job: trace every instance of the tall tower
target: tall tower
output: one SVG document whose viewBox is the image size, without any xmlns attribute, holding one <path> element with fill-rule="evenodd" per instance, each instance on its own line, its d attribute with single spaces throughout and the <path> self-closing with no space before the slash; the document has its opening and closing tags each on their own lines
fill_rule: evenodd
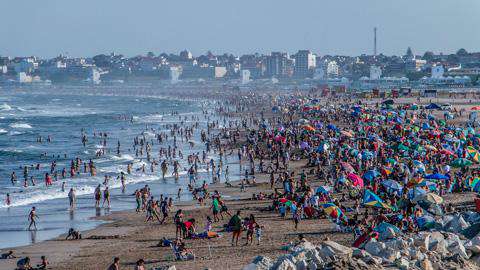
<svg viewBox="0 0 480 270">
<path fill-rule="evenodd" d="M 378 28 L 374 27 L 374 56 L 378 55 L 377 54 L 377 29 Z"/>
</svg>

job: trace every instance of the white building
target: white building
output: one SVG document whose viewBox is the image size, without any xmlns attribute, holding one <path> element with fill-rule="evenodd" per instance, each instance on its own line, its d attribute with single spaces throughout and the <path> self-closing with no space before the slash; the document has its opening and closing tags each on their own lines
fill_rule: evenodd
<svg viewBox="0 0 480 270">
<path fill-rule="evenodd" d="M 248 70 L 242 70 L 241 73 L 241 80 L 242 84 L 247 84 L 250 80 L 250 71 Z"/>
<path fill-rule="evenodd" d="M 100 84 L 101 80 L 100 81 L 101 75 L 101 74 L 99 70 L 97 68 L 93 67 L 91 69 L 91 80 L 93 84 Z"/>
<path fill-rule="evenodd" d="M 339 75 L 339 67 L 336 61 L 332 61 L 327 64 L 327 76 L 331 76 L 336 77 Z"/>
<path fill-rule="evenodd" d="M 17 75 L 17 79 L 19 83 L 31 83 L 32 81 L 32 77 L 28 75 L 24 72 L 19 72 Z"/>
<path fill-rule="evenodd" d="M 170 72 L 169 72 L 171 83 L 177 83 L 179 80 L 181 73 L 181 71 L 180 67 L 175 66 L 171 66 L 173 67 L 170 67 Z"/>
<path fill-rule="evenodd" d="M 0 65 L 0 73 L 2 74 L 6 74 L 8 71 L 8 69 L 6 65 L 2 65 L 1 67 Z"/>
<path fill-rule="evenodd" d="M 382 72 L 381 68 L 378 66 L 373 65 L 371 66 L 370 67 L 370 80 L 379 80 L 381 78 Z"/>
</svg>

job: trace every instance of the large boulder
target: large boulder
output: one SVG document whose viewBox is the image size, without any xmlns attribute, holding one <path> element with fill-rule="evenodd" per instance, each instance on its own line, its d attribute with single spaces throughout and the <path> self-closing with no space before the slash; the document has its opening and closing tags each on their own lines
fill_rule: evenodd
<svg viewBox="0 0 480 270">
<path fill-rule="evenodd" d="M 469 257 L 463 244 L 460 239 L 452 243 L 447 247 L 448 251 L 449 251 L 455 255 L 456 254 L 457 254 L 463 258 L 466 259 L 470 258 Z"/>
<path fill-rule="evenodd" d="M 420 268 L 423 270 L 434 270 L 434 269 L 431 262 L 427 259 L 425 259 L 420 262 Z"/>
<path fill-rule="evenodd" d="M 425 232 L 421 232 L 421 233 L 417 235 L 414 239 L 414 245 L 419 248 L 422 247 L 428 250 L 429 246 L 430 238 L 430 233 Z"/>
<path fill-rule="evenodd" d="M 296 266 L 296 270 L 307 270 L 308 268 L 308 263 L 304 260 L 299 260 L 298 262 L 297 260 Z"/>
<path fill-rule="evenodd" d="M 480 254 L 480 235 L 478 235 L 476 236 L 470 240 L 466 242 L 464 246 L 467 250 L 471 250 L 474 254 Z"/>
<path fill-rule="evenodd" d="M 372 255 L 377 256 L 381 253 L 381 251 L 385 249 L 386 247 L 386 245 L 385 244 L 381 242 L 377 242 L 376 240 L 372 239 L 365 245 L 364 249 L 369 253 Z"/>
<path fill-rule="evenodd" d="M 444 229 L 445 230 L 447 231 L 456 233 L 461 231 L 461 230 L 465 229 L 470 226 L 470 224 L 464 220 L 464 218 L 460 215 L 455 215 L 452 219 L 445 224 Z"/>
<path fill-rule="evenodd" d="M 351 256 L 353 251 L 352 252 L 352 248 L 344 246 L 333 241 L 325 241 L 322 243 L 322 247 L 328 247 L 336 254 L 334 255 L 342 257 L 345 256 Z"/>
<path fill-rule="evenodd" d="M 379 256 L 382 257 L 383 260 L 388 262 L 393 263 L 396 259 L 401 257 L 400 254 L 400 252 L 391 248 L 386 248 L 381 251 Z"/>
<path fill-rule="evenodd" d="M 402 270 L 406 270 L 409 269 L 409 261 L 405 258 L 402 257 L 398 259 L 394 262 L 397 267 Z"/>
<path fill-rule="evenodd" d="M 276 270 L 294 270 L 296 269 L 296 265 L 294 261 L 292 261 L 293 257 L 288 255 L 285 255 L 278 258 L 278 259 L 271 269 Z"/>
<path fill-rule="evenodd" d="M 296 245 L 295 245 L 288 247 L 288 250 L 291 252 L 307 251 L 308 250 L 315 249 L 315 247 L 311 242 L 307 241 L 302 241 L 302 242 Z"/>
<path fill-rule="evenodd" d="M 352 255 L 353 258 L 355 258 L 359 259 L 364 258 L 370 255 L 367 251 L 363 250 L 364 249 L 353 248 Z"/>
<path fill-rule="evenodd" d="M 254 258 L 253 262 L 243 268 L 243 270 L 268 270 L 273 266 L 273 262 L 272 261 L 269 257 L 262 256 L 258 256 Z"/>
</svg>

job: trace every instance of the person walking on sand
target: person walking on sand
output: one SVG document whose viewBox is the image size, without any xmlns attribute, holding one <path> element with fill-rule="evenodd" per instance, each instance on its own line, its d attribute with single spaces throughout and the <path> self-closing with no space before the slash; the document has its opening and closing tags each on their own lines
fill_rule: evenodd
<svg viewBox="0 0 480 270">
<path fill-rule="evenodd" d="M 68 194 L 69 201 L 70 205 L 70 208 L 73 210 L 75 207 L 76 200 L 76 196 L 75 192 L 73 188 L 71 188 Z"/>
<path fill-rule="evenodd" d="M 238 246 L 238 239 L 242 231 L 242 220 L 240 216 L 241 212 L 239 209 L 236 214 L 233 216 L 232 217 L 229 223 L 231 227 L 232 232 L 232 240 L 231 245 L 234 246 Z"/>
<path fill-rule="evenodd" d="M 106 269 L 109 270 L 118 270 L 120 269 L 119 264 L 120 259 L 119 257 L 115 257 L 112 264 Z"/>
<path fill-rule="evenodd" d="M 36 229 L 37 231 L 36 220 L 39 218 L 37 214 L 36 213 L 36 208 L 34 207 L 33 206 L 29 214 L 28 219 L 30 223 L 28 228 L 30 231 L 33 225 L 35 231 Z"/>
</svg>

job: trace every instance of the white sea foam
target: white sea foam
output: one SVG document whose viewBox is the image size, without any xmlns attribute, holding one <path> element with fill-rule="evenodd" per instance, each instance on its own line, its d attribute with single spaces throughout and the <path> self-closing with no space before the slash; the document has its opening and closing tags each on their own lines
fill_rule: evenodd
<svg viewBox="0 0 480 270">
<path fill-rule="evenodd" d="M 134 157 L 130 155 L 126 154 L 123 154 L 119 156 L 111 156 L 112 161 L 113 160 L 117 160 L 122 161 L 120 160 L 133 161 L 134 159 Z"/>
<path fill-rule="evenodd" d="M 24 134 L 24 132 L 16 131 L 12 131 L 8 132 L 9 137 L 10 136 L 14 136 Z"/>
<path fill-rule="evenodd" d="M 30 129 L 33 127 L 30 124 L 26 123 L 14 123 L 10 124 L 11 129 L 12 128 L 23 129 Z"/>
<path fill-rule="evenodd" d="M 0 134 L 4 134 L 9 132 L 8 131 L 4 129 L 0 128 Z"/>
<path fill-rule="evenodd" d="M 2 103 L 4 104 L 0 105 L 0 110 L 4 111 L 8 111 L 12 109 L 11 106 L 6 103 Z"/>
<path fill-rule="evenodd" d="M 64 198 L 68 197 L 68 189 L 62 192 L 60 188 L 54 187 L 47 188 L 43 187 L 39 188 L 35 188 L 35 190 L 23 192 L 24 193 L 15 193 L 11 194 L 12 198 L 12 202 L 9 207 L 4 202 L 0 204 L 0 208 L 19 206 L 27 205 L 37 203 L 48 200 Z M 77 196 L 82 195 L 91 194 L 94 192 L 95 188 L 91 186 L 78 186 L 74 188 Z"/>
</svg>

